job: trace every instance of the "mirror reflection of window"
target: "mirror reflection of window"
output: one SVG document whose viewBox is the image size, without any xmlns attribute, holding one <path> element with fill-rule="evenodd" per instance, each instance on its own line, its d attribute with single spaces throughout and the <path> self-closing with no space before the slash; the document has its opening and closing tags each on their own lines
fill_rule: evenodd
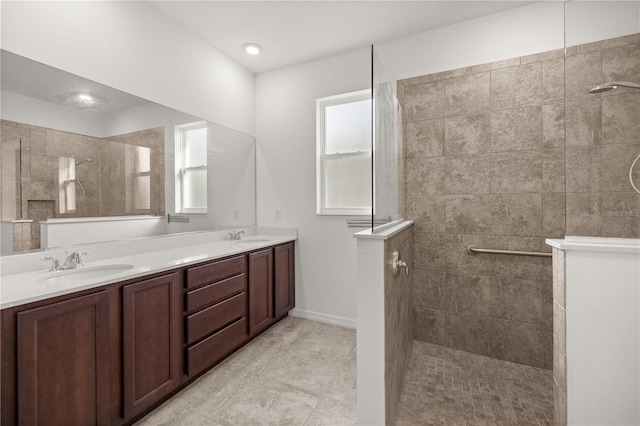
<svg viewBox="0 0 640 426">
<path fill-rule="evenodd" d="M 176 127 L 176 212 L 187 213 L 207 213 L 207 122 L 197 122 Z"/>
<path fill-rule="evenodd" d="M 127 192 L 126 203 L 127 212 L 138 212 L 149 211 L 151 207 L 151 149 L 145 147 L 130 145 L 125 149 L 125 163 L 127 179 L 126 192 Z"/>
<path fill-rule="evenodd" d="M 59 212 L 62 214 L 76 212 L 76 159 L 73 157 L 59 157 L 58 162 L 59 178 L 58 182 L 59 194 Z"/>
</svg>

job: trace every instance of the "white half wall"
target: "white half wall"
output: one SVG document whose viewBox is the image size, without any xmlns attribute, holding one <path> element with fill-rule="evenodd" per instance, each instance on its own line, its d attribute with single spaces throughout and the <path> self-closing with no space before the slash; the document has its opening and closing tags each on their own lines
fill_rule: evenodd
<svg viewBox="0 0 640 426">
<path fill-rule="evenodd" d="M 33 2 L 1 1 L 1 44 L 3 49 L 158 103 L 248 134 L 254 134 L 254 75 L 210 45 L 176 24 L 148 3 L 139 1 L 37 1 Z"/>
<path fill-rule="evenodd" d="M 257 194 L 258 226 L 265 227 L 281 226 L 298 228 L 298 241 L 296 245 L 296 308 L 293 315 L 355 327 L 356 311 L 356 242 L 352 234 L 361 229 L 347 228 L 345 216 L 320 216 L 316 214 L 316 155 L 315 100 L 319 98 L 368 88 L 370 83 L 370 50 L 365 48 L 343 54 L 258 75 L 256 81 Z M 276 210 L 281 210 L 281 221 L 276 221 Z"/>
</svg>

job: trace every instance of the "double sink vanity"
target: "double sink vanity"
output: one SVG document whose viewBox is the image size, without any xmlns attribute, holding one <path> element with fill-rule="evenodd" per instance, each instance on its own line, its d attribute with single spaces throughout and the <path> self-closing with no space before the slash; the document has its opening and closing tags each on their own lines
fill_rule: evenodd
<svg viewBox="0 0 640 426">
<path fill-rule="evenodd" d="M 2 425 L 59 424 L 131 424 L 273 324 L 286 316 L 295 303 L 294 248 L 296 230 L 262 230 L 253 228 L 239 240 L 225 240 L 225 232 L 201 232 L 191 235 L 169 236 L 82 247 L 84 267 L 49 272 L 50 260 L 42 261 L 42 252 L 3 258 L 1 287 Z M 46 257 L 58 257 L 64 261 L 65 251 L 51 252 Z"/>
</svg>

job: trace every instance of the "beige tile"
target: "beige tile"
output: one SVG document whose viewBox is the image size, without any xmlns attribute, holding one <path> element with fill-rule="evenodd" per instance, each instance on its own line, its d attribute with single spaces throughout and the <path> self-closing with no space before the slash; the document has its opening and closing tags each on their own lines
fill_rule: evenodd
<svg viewBox="0 0 640 426">
<path fill-rule="evenodd" d="M 446 258 L 447 236 L 443 233 L 428 233 L 420 242 L 416 241 L 414 248 L 414 264 L 416 268 L 423 269 L 427 269 L 433 271 L 447 271 Z"/>
<path fill-rule="evenodd" d="M 511 58 L 503 60 L 472 66 L 472 73 L 477 73 L 511 67 L 518 66 L 521 64 L 519 56 L 515 58 Z"/>
<path fill-rule="evenodd" d="M 567 99 L 582 99 L 591 97 L 588 92 L 592 88 L 602 83 L 602 67 L 601 52 L 598 51 L 589 53 L 580 54 L 573 56 L 567 56 L 565 64 L 565 88 Z"/>
<path fill-rule="evenodd" d="M 420 121 L 435 118 L 439 118 L 444 117 L 444 84 L 442 82 L 415 84 L 404 87 L 404 102 L 403 109 L 405 122 Z"/>
<path fill-rule="evenodd" d="M 565 83 L 564 74 L 564 58 L 557 58 L 555 59 L 549 60 L 542 62 L 542 98 L 544 102 L 555 102 L 564 100 L 564 87 Z"/>
<path fill-rule="evenodd" d="M 553 298 L 556 303 L 558 303 L 560 307 L 565 308 L 565 252 L 556 248 L 553 248 L 553 256 L 552 260 L 553 264 Z"/>
<path fill-rule="evenodd" d="M 412 288 L 413 292 L 413 300 L 414 306 L 422 308 L 448 310 L 452 310 L 454 306 L 454 289 L 448 287 L 447 274 L 444 272 L 438 272 L 430 270 L 424 270 L 416 269 Z"/>
<path fill-rule="evenodd" d="M 566 146 L 581 146 L 600 145 L 602 142 L 602 110 L 601 99 L 596 98 L 592 99 L 571 102 L 567 102 L 566 107 Z"/>
<path fill-rule="evenodd" d="M 490 247 L 490 237 L 487 235 L 455 235 L 449 234 L 447 239 L 446 258 L 447 272 L 458 274 L 490 275 L 491 266 L 490 263 L 490 256 L 474 254 L 470 254 L 467 249 L 470 245 L 479 248 L 486 248 Z"/>
<path fill-rule="evenodd" d="M 488 114 L 477 114 L 473 115 L 448 117 L 445 124 L 445 155 L 456 155 L 486 153 L 490 152 L 490 118 Z"/>
<path fill-rule="evenodd" d="M 446 221 L 445 232 L 452 234 L 490 234 L 491 224 L 493 219 L 491 215 L 491 196 L 487 195 L 453 195 L 445 197 L 445 211 Z"/>
<path fill-rule="evenodd" d="M 432 233 L 445 232 L 446 209 L 445 199 L 445 195 L 425 195 L 409 193 L 407 197 L 407 208 L 408 218 L 412 219 L 419 225 L 420 231 Z"/>
<path fill-rule="evenodd" d="M 542 199 L 541 194 L 493 194 L 492 214 L 494 219 L 491 228 L 492 235 L 533 236 L 542 236 Z"/>
<path fill-rule="evenodd" d="M 493 351 L 500 359 L 529 365 L 542 368 L 551 368 L 551 365 L 547 365 L 543 347 L 545 337 L 544 332 L 545 326 L 538 324 L 516 321 L 500 319 L 493 320 Z"/>
<path fill-rule="evenodd" d="M 356 426 L 356 407 L 352 404 L 347 404 L 340 401 L 329 398 L 323 397 L 313 411 L 310 416 L 304 424 L 306 426 L 329 426 L 342 425 L 347 426 L 352 425 Z"/>
<path fill-rule="evenodd" d="M 447 318 L 448 346 L 458 348 L 462 350 L 482 355 L 489 355 L 491 352 L 491 326 L 493 319 L 486 317 L 480 317 L 472 315 L 467 315 L 451 312 L 447 312 Z"/>
<path fill-rule="evenodd" d="M 453 301 L 455 305 L 455 311 L 459 313 L 484 317 L 491 317 L 491 278 L 487 276 L 477 275 L 463 275 L 447 274 L 447 288 L 454 293 Z"/>
<path fill-rule="evenodd" d="M 542 281 L 542 324 L 547 327 L 552 329 L 554 320 L 553 315 L 553 285 L 552 281 Z M 545 263 L 546 262 L 552 263 L 550 259 L 544 259 Z"/>
<path fill-rule="evenodd" d="M 613 38 L 609 39 L 601 40 L 595 42 L 578 45 L 576 49 L 578 53 L 583 53 L 602 50 L 611 49 L 617 47 L 635 44 L 640 44 L 640 33 L 636 33 L 630 35 Z"/>
<path fill-rule="evenodd" d="M 415 324 L 414 335 L 417 340 L 443 345 L 447 345 L 447 328 L 446 311 L 430 309 L 426 308 L 414 307 L 415 313 Z"/>
<path fill-rule="evenodd" d="M 540 324 L 542 323 L 542 281 L 513 278 L 505 278 L 493 276 L 491 279 L 492 312 L 494 317 L 504 319 L 521 321 Z"/>
<path fill-rule="evenodd" d="M 542 189 L 542 153 L 539 151 L 532 151 L 492 154 L 491 159 L 491 193 L 539 193 Z"/>
<path fill-rule="evenodd" d="M 446 158 L 445 175 L 445 194 L 488 194 L 490 191 L 490 169 L 491 165 L 490 160 L 490 155 L 477 155 L 473 156 L 454 156 Z"/>
<path fill-rule="evenodd" d="M 491 260 L 492 272 L 492 277 L 510 278 L 540 280 L 542 277 L 542 272 L 541 259 L 532 257 L 505 255 L 493 255 Z M 539 249 L 526 250 L 529 251 L 538 251 Z M 500 248 L 500 245 L 495 245 L 495 247 Z"/>
<path fill-rule="evenodd" d="M 640 75 L 640 44 L 629 44 L 631 45 L 622 46 L 604 50 L 602 52 L 602 63 L 603 81 L 628 81 L 637 82 Z"/>
<path fill-rule="evenodd" d="M 626 145 L 604 145 L 602 148 L 602 190 L 605 192 L 628 192 L 633 191 L 629 178 L 629 172 L 634 160 L 640 153 L 640 141 L 639 143 Z M 633 181 L 636 186 L 640 188 L 640 159 L 635 165 L 632 174 Z"/>
<path fill-rule="evenodd" d="M 563 102 L 559 104 L 550 104 L 542 106 L 543 134 L 543 148 L 560 148 L 565 146 L 565 107 Z"/>
<path fill-rule="evenodd" d="M 602 102 L 602 142 L 605 144 L 629 144 L 638 143 L 640 132 L 640 100 L 640 92 L 637 91 L 619 95 L 603 97 Z"/>
<path fill-rule="evenodd" d="M 558 193 L 562 193 L 566 191 L 566 171 L 565 150 L 561 148 L 556 149 L 542 150 L 542 191 L 545 193 L 553 192 Z"/>
<path fill-rule="evenodd" d="M 592 147 L 566 147 L 566 192 L 597 192 L 601 190 L 602 162 L 602 149 L 599 145 Z"/>
<path fill-rule="evenodd" d="M 600 193 L 566 193 L 566 235 L 571 236 L 600 236 L 602 227 L 602 198 Z"/>
<path fill-rule="evenodd" d="M 603 193 L 602 198 L 602 237 L 640 238 L 640 193 L 633 192 L 621 193 Z"/>
<path fill-rule="evenodd" d="M 521 64 L 527 64 L 536 62 L 549 61 L 556 59 L 564 59 L 564 49 L 554 49 L 556 50 L 547 51 L 521 57 Z"/>
<path fill-rule="evenodd" d="M 445 112 L 446 116 L 452 116 L 473 114 L 487 111 L 490 107 L 490 72 L 482 72 L 449 79 L 445 81 Z"/>
<path fill-rule="evenodd" d="M 521 108 L 499 111 L 495 111 L 491 113 L 491 152 L 506 151 L 516 151 L 536 149 L 541 148 L 543 123 L 542 118 L 542 106 L 534 106 L 536 107 Z"/>
<path fill-rule="evenodd" d="M 491 106 L 492 110 L 499 110 L 541 105 L 542 101 L 542 67 L 540 62 L 516 67 L 491 71 Z"/>
<path fill-rule="evenodd" d="M 566 227 L 566 195 L 563 193 L 545 193 L 543 196 L 543 236 L 546 238 L 564 238 Z"/>
<path fill-rule="evenodd" d="M 554 426 L 567 426 L 567 401 L 566 394 L 559 389 L 557 385 L 554 384 L 553 390 L 554 402 Z"/>
<path fill-rule="evenodd" d="M 553 325 L 553 343 L 554 359 L 553 366 L 554 378 L 560 389 L 566 393 L 566 316 L 565 309 L 556 302 L 554 302 L 553 311 L 554 318 Z"/>
<path fill-rule="evenodd" d="M 443 155 L 445 134 L 444 125 L 444 119 L 429 120 L 414 122 L 410 122 L 405 125 L 405 132 L 404 136 L 406 141 L 406 158 L 411 159 L 425 157 L 437 157 Z"/>
<path fill-rule="evenodd" d="M 416 197 L 422 194 L 445 194 L 445 188 L 446 159 L 442 157 L 435 157 L 431 158 L 419 158 L 407 160 L 407 198 Z"/>
</svg>

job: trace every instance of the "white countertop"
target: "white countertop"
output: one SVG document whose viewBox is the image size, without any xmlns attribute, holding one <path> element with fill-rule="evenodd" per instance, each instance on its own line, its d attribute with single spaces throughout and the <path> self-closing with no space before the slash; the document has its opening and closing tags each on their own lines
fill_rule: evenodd
<svg viewBox="0 0 640 426">
<path fill-rule="evenodd" d="M 0 310 L 79 291 L 98 287 L 130 279 L 183 267 L 206 261 L 255 250 L 296 240 L 296 235 L 253 234 L 239 241 L 217 240 L 211 242 L 164 249 L 142 251 L 142 253 L 91 261 L 91 255 L 83 258 L 85 267 L 70 271 L 50 272 L 46 269 L 25 272 L 2 276 L 0 283 Z M 86 271 L 96 271 L 92 276 L 81 280 L 72 279 L 68 281 L 59 278 L 64 274 L 73 275 L 75 271 L 82 273 L 83 268 Z M 117 269 L 108 270 L 109 265 L 131 265 L 130 269 L 122 272 Z M 101 276 L 100 270 L 106 270 L 105 275 Z M 45 256 L 49 254 L 45 252 L 39 255 Z M 52 277 L 52 280 L 45 280 Z"/>
<path fill-rule="evenodd" d="M 607 252 L 630 253 L 640 253 L 640 239 L 636 238 L 621 238 L 599 237 L 589 237 L 567 236 L 563 239 L 546 239 L 546 244 L 555 248 L 566 251 L 586 251 Z"/>
</svg>

